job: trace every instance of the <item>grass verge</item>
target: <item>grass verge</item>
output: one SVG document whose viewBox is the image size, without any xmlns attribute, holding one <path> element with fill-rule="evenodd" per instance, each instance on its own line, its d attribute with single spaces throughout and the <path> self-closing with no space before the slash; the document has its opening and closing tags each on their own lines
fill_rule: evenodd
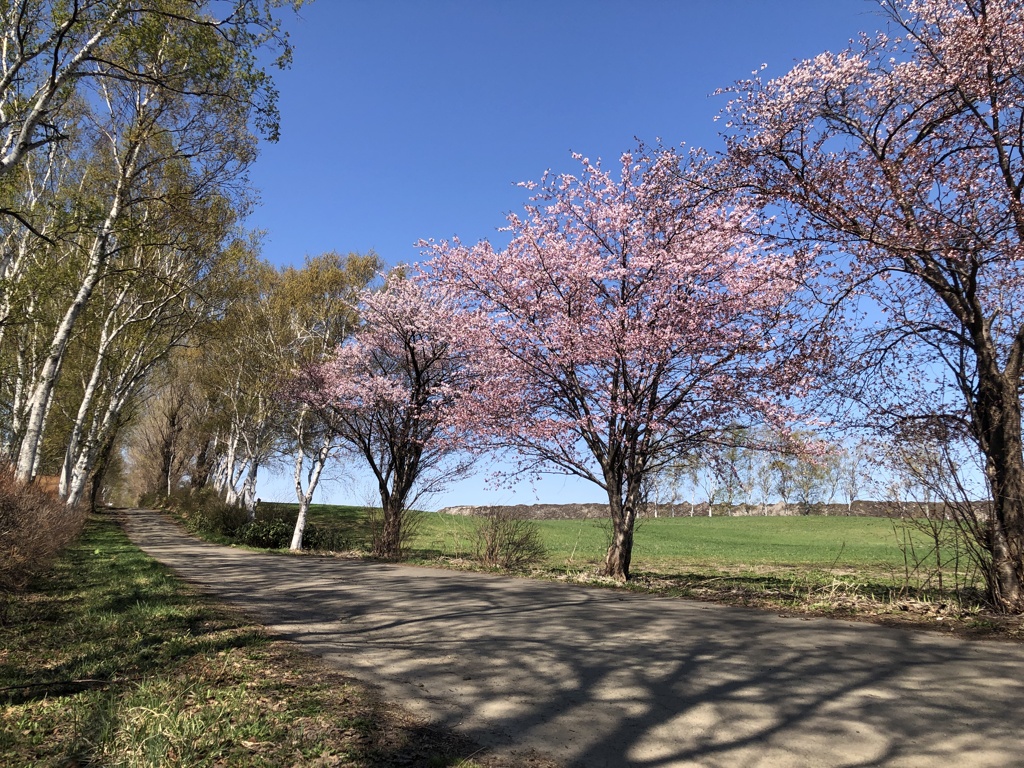
<svg viewBox="0 0 1024 768">
<path fill-rule="evenodd" d="M 625 586 L 599 575 L 608 538 L 608 523 L 604 520 L 546 520 L 537 522 L 547 554 L 544 564 L 530 571 L 530 576 L 805 615 L 847 619 L 955 634 L 962 637 L 1024 641 L 1024 618 L 996 614 L 983 605 L 980 578 L 959 578 L 949 571 L 944 589 L 938 589 L 934 571 L 910 571 L 904 548 L 908 536 L 918 540 L 919 551 L 927 551 L 928 543 L 918 530 L 888 518 L 803 516 L 799 517 L 684 517 L 641 520 L 636 533 L 631 581 Z M 428 513 L 419 516 L 408 560 L 415 564 L 487 571 L 472 558 L 475 517 Z M 313 505 L 309 517 L 325 530 L 335 530 L 353 545 L 351 554 L 365 554 L 366 511 L 356 507 Z M 279 504 L 277 512 L 285 516 L 294 505 Z M 951 553 L 944 553 L 943 562 L 953 562 Z"/>
<path fill-rule="evenodd" d="M 193 592 L 163 567 L 130 544 L 112 517 L 92 516 L 81 539 L 61 556 L 54 570 L 13 601 L 5 624 L 0 630 L 0 764 L 15 766 L 424 766 L 497 767 L 505 764 L 481 754 L 475 745 L 447 731 L 429 727 L 381 700 L 374 690 L 263 634 L 259 626 Z"/>
<path fill-rule="evenodd" d="M 641 519 L 636 530 L 630 583 L 623 585 L 599 575 L 608 541 L 607 520 L 545 520 L 535 522 L 546 552 L 543 562 L 528 571 L 532 577 L 616 588 L 798 614 L 857 620 L 954 634 L 967 638 L 985 638 L 1024 642 L 1024 618 L 997 614 L 985 607 L 980 576 L 952 550 L 940 549 L 942 570 L 932 567 L 936 550 L 919 526 L 888 518 L 832 516 L 801 516 L 793 517 L 689 517 Z M 473 570 L 498 570 L 482 566 L 476 559 L 475 538 L 479 518 L 435 513 L 417 513 L 406 560 L 414 564 Z M 364 507 L 313 505 L 309 517 L 331 540 L 345 543 L 346 556 L 368 557 L 370 524 Z M 263 513 L 293 526 L 297 506 L 283 503 L 260 506 Z"/>
</svg>

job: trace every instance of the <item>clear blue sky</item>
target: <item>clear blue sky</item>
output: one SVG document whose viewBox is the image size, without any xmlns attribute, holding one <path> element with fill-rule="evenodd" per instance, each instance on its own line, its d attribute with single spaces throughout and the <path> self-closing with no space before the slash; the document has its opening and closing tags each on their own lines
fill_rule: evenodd
<svg viewBox="0 0 1024 768">
<path fill-rule="evenodd" d="M 763 76 L 782 75 L 797 61 L 843 46 L 860 31 L 872 31 L 885 23 L 872 0 L 317 0 L 287 23 L 295 49 L 293 68 L 276 74 L 283 130 L 278 144 L 265 144 L 251 176 L 262 198 L 248 225 L 265 231 L 264 256 L 276 264 L 300 264 L 305 254 L 374 250 L 389 263 L 417 261 L 419 238 L 494 239 L 507 211 L 520 211 L 527 194 L 515 182 L 538 179 L 545 170 L 575 171 L 570 152 L 613 160 L 640 140 L 718 148 L 716 116 L 725 100 L 710 94 L 768 64 Z M 433 504 L 601 501 L 597 487 L 559 479 L 511 491 L 486 492 L 483 476 L 456 485 Z M 316 501 L 363 502 L 349 482 L 329 485 Z M 278 480 L 260 484 L 264 499 L 290 500 L 290 486 Z"/>
</svg>

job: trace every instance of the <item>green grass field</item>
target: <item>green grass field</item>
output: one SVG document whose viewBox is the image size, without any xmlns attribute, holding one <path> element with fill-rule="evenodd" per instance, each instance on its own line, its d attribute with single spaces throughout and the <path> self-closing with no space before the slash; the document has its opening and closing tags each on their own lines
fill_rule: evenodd
<svg viewBox="0 0 1024 768">
<path fill-rule="evenodd" d="M 833 571 L 837 573 L 856 572 L 876 579 L 904 573 L 908 561 L 901 545 L 905 535 L 911 535 L 919 556 L 932 550 L 928 540 L 918 532 L 905 533 L 901 522 L 882 518 L 802 516 L 798 517 L 691 517 L 642 519 L 637 526 L 633 556 L 633 571 L 669 574 L 685 571 Z M 602 562 L 608 540 L 609 523 L 605 520 L 550 520 L 538 522 L 548 553 L 544 567 L 560 571 L 595 567 Z M 420 513 L 415 516 L 414 531 L 409 544 L 409 557 L 420 562 L 440 558 L 467 558 L 473 555 L 476 518 L 434 513 Z M 340 531 L 354 549 L 367 549 L 369 536 L 365 510 L 357 507 L 313 505 L 309 518 L 318 525 Z M 952 562 L 953 552 L 943 554 L 943 562 Z M 283 512 L 290 505 L 278 505 Z"/>
</svg>

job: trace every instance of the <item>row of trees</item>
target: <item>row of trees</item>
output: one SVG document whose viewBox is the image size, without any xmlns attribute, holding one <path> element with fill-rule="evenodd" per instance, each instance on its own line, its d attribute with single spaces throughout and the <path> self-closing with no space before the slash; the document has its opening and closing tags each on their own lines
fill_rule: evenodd
<svg viewBox="0 0 1024 768">
<path fill-rule="evenodd" d="M 810 514 L 821 504 L 831 505 L 839 500 L 846 506 L 846 514 L 851 514 L 854 501 L 886 493 L 871 480 L 873 471 L 892 474 L 893 467 L 885 467 L 875 459 L 879 453 L 861 440 L 848 446 L 831 445 L 823 438 L 813 438 L 814 452 L 804 445 L 811 441 L 809 434 L 798 433 L 781 442 L 777 437 L 750 435 L 741 430 L 728 445 L 709 446 L 700 454 L 694 454 L 672 464 L 653 478 L 647 495 L 649 507 L 658 515 L 664 508 L 676 515 L 679 505 L 688 505 L 692 516 L 698 503 L 705 506 L 710 515 L 716 508 L 730 514 L 739 506 L 745 514 L 767 514 L 776 503 L 795 507 L 803 514 Z"/>
<path fill-rule="evenodd" d="M 238 242 L 237 223 L 249 206 L 246 170 L 255 158 L 257 135 L 277 136 L 276 93 L 257 56 L 270 49 L 286 59 L 289 51 L 274 14 L 281 2 L 242 0 L 219 4 L 189 0 L 68 0 L 27 0 L 0 4 L 0 432 L 0 453 L 15 466 L 17 479 L 27 483 L 40 474 L 59 475 L 59 494 L 72 506 L 82 498 L 90 483 L 114 458 L 118 429 L 132 418 L 143 383 L 173 348 L 194 341 L 232 298 L 232 282 L 247 249 Z"/>
<path fill-rule="evenodd" d="M 939 445 L 949 458 L 963 451 L 980 455 L 992 504 L 972 507 L 966 525 L 982 554 L 992 599 L 1006 611 L 1024 611 L 1024 474 L 1020 395 L 1024 370 L 1024 327 L 1021 260 L 1024 244 L 1024 10 L 1012 0 L 883 0 L 881 6 L 897 36 L 878 33 L 838 54 L 824 54 L 771 81 L 752 80 L 727 91 L 725 155 L 715 158 L 657 148 L 624 155 L 617 175 L 581 157 L 582 173 L 543 178 L 523 216 L 509 216 L 507 246 L 424 243 L 427 259 L 416 279 L 421 290 L 451 308 L 439 331 L 462 383 L 450 397 L 408 399 L 415 419 L 436 419 L 441 428 L 410 441 L 417 446 L 440 435 L 513 452 L 524 470 L 555 469 L 591 480 L 608 494 L 613 534 L 605 565 L 607 574 L 628 579 L 634 522 L 644 500 L 645 481 L 680 458 L 726 444 L 731 430 L 767 424 L 783 435 L 798 406 L 911 443 Z M 346 349 L 308 392 L 307 401 L 338 410 L 391 408 L 413 390 L 396 384 L 385 397 L 361 398 L 349 390 Z"/>
<path fill-rule="evenodd" d="M 304 513 L 326 465 L 338 448 L 336 431 L 328 428 L 320 413 L 285 397 L 290 372 L 322 360 L 355 331 L 358 294 L 377 278 L 382 265 L 375 254 L 350 254 L 343 256 L 333 252 L 307 258 L 302 268 L 275 268 L 250 254 L 235 277 L 234 300 L 202 329 L 202 346 L 182 348 L 170 356 L 146 385 L 147 405 L 122 437 L 128 465 L 123 472 L 134 488 L 146 495 L 168 496 L 183 487 L 197 491 L 207 487 L 229 504 L 240 504 L 252 512 L 256 502 L 256 486 L 261 468 L 291 461 L 297 497 Z"/>
</svg>

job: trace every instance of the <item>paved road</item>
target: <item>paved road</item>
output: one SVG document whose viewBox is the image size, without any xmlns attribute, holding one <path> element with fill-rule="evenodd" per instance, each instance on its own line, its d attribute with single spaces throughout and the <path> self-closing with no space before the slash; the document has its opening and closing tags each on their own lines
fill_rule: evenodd
<svg viewBox="0 0 1024 768">
<path fill-rule="evenodd" d="M 533 749 L 579 766 L 690 766 L 766 768 L 808 766 L 1024 766 L 1024 647 L 1001 643 L 971 642 L 856 623 L 783 617 L 743 609 L 488 575 L 321 558 L 259 554 L 199 543 L 153 513 L 132 512 L 126 529 L 142 548 L 208 592 L 241 607 L 275 632 L 376 684 L 413 711 L 502 752 Z"/>
</svg>

